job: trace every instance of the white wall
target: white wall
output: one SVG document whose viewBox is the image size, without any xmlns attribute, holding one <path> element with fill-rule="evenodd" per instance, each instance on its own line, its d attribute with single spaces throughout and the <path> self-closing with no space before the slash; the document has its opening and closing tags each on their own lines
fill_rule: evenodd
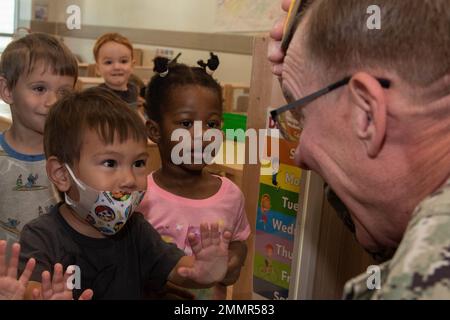
<svg viewBox="0 0 450 320">
<path fill-rule="evenodd" d="M 80 6 L 82 15 L 82 24 L 135 28 L 177 31 L 206 32 L 211 32 L 214 24 L 216 4 L 216 0 L 130 0 L 126 1 L 122 0 L 48 0 L 52 6 L 56 6 L 56 10 L 51 10 L 49 17 L 50 21 L 64 22 L 66 18 L 66 8 L 70 5 L 76 5 Z"/>
<path fill-rule="evenodd" d="M 19 19 L 22 20 L 31 20 L 32 14 L 32 0 L 19 0 Z"/>
</svg>

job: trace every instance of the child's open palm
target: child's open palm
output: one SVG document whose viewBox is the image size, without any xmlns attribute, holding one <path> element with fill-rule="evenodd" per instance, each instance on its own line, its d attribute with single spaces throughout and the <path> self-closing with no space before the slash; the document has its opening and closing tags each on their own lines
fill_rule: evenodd
<svg viewBox="0 0 450 320">
<path fill-rule="evenodd" d="M 20 249 L 20 245 L 16 243 L 12 245 L 11 256 L 8 265 L 6 262 L 6 252 L 7 242 L 2 240 L 0 243 L 0 300 L 22 300 L 24 296 L 29 279 L 31 277 L 35 264 L 35 260 L 31 258 L 28 261 L 24 270 L 18 280 L 17 278 L 17 273 Z"/>
<path fill-rule="evenodd" d="M 195 264 L 191 267 L 180 267 L 177 272 L 183 277 L 188 278 L 200 284 L 209 284 L 220 281 L 223 279 L 227 271 L 228 255 L 228 248 L 231 237 L 231 233 L 228 231 L 224 231 L 222 235 L 220 234 L 218 224 L 216 223 L 209 228 L 208 224 L 201 224 L 200 229 L 200 239 L 193 234 L 189 234 L 188 237 L 195 259 Z"/>
<path fill-rule="evenodd" d="M 66 271 L 63 277 L 63 266 L 57 262 L 54 267 L 54 271 L 52 280 L 49 271 L 43 271 L 42 276 L 41 288 L 40 290 L 36 288 L 33 291 L 33 296 L 34 300 L 73 300 L 73 294 L 72 290 L 67 287 L 67 281 L 71 274 Z M 80 295 L 79 300 L 88 300 L 92 299 L 93 291 L 89 289 L 87 289 Z"/>
</svg>

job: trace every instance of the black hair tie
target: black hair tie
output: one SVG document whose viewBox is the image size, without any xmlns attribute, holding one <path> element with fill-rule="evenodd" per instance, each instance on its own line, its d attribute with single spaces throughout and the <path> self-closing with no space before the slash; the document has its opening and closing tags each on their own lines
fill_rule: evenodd
<svg viewBox="0 0 450 320">
<path fill-rule="evenodd" d="M 170 61 L 167 57 L 163 57 L 159 56 L 154 58 L 153 63 L 154 61 L 154 66 L 153 71 L 159 74 L 160 77 L 165 77 L 167 76 L 169 72 L 169 68 L 176 64 L 177 63 L 177 59 L 181 56 L 181 53 L 178 53 L 176 57 Z"/>
<path fill-rule="evenodd" d="M 163 57 L 157 56 L 159 57 L 155 57 L 153 61 L 154 62 L 154 66 L 153 71 L 157 73 L 162 77 L 165 77 L 168 73 L 168 67 L 169 59 L 165 57 Z"/>
<path fill-rule="evenodd" d="M 218 67 L 220 63 L 218 56 L 216 55 L 212 52 L 210 52 L 210 57 L 206 64 L 203 60 L 199 60 L 197 63 L 200 67 L 204 69 L 208 74 L 212 75 L 214 72 Z"/>
</svg>

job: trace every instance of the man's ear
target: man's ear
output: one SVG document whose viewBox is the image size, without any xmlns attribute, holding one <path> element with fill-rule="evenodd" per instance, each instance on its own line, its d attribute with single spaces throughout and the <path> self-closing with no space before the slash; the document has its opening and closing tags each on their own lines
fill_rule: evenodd
<svg viewBox="0 0 450 320">
<path fill-rule="evenodd" d="M 351 100 L 355 108 L 353 115 L 353 125 L 357 136 L 365 146 L 368 156 L 372 158 L 376 157 L 382 148 L 384 141 L 386 132 L 387 110 L 385 91 L 378 81 L 370 75 L 360 71 L 353 76 L 349 84 Z"/>
<path fill-rule="evenodd" d="M 49 179 L 56 187 L 59 191 L 63 192 L 67 192 L 70 188 L 72 184 L 69 172 L 64 165 L 60 162 L 58 158 L 54 156 L 52 156 L 47 159 L 46 166 L 47 174 Z"/>
<path fill-rule="evenodd" d="M 9 87 L 7 81 L 7 79 L 2 76 L 0 76 L 0 98 L 5 102 L 10 105 L 13 104 L 13 100 L 12 91 Z"/>
<path fill-rule="evenodd" d="M 161 137 L 161 133 L 159 125 L 154 121 L 154 120 L 150 119 L 146 121 L 147 134 L 150 139 L 157 144 L 160 142 Z"/>
</svg>

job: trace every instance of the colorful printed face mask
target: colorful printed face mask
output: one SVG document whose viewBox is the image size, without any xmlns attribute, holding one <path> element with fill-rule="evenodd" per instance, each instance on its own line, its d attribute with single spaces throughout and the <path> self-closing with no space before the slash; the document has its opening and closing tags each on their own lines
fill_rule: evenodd
<svg viewBox="0 0 450 320">
<path fill-rule="evenodd" d="M 103 234 L 108 235 L 113 235 L 120 231 L 143 198 L 145 191 L 134 191 L 130 193 L 121 192 L 99 191 L 92 188 L 77 179 L 70 168 L 66 165 L 67 170 L 77 185 L 79 194 L 79 201 L 72 200 L 66 193 L 65 198 L 66 203 L 76 212 L 79 217 L 90 224 Z"/>
</svg>

